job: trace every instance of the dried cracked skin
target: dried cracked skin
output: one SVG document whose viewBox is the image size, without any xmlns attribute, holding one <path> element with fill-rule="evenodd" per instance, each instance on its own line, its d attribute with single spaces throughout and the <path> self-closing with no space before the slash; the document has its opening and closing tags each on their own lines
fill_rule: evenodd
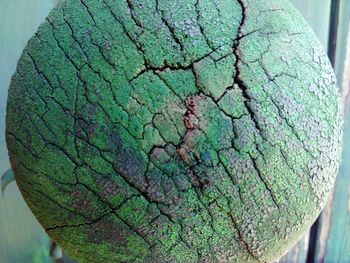
<svg viewBox="0 0 350 263">
<path fill-rule="evenodd" d="M 71 254 L 84 262 L 269 262 L 277 258 L 293 244 L 318 215 L 334 182 L 340 153 L 342 120 L 338 93 L 333 72 L 327 58 L 310 28 L 288 1 L 274 0 L 186 0 L 176 1 L 154 0 L 67 0 L 53 10 L 27 45 L 19 62 L 10 87 L 7 110 L 7 140 L 10 157 L 18 185 L 30 207 L 49 235 Z"/>
</svg>

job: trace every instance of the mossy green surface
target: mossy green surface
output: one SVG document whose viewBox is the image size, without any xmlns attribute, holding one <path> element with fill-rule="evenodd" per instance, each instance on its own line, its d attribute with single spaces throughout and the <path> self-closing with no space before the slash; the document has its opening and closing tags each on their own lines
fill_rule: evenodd
<svg viewBox="0 0 350 263">
<path fill-rule="evenodd" d="M 7 142 L 12 166 L 19 186 L 30 207 L 50 236 L 72 255 L 85 262 L 269 262 L 281 256 L 299 237 L 318 215 L 326 200 L 338 169 L 342 124 L 339 96 L 332 69 L 313 32 L 288 1 L 238 0 L 192 0 L 170 1 L 155 0 L 123 1 L 101 0 L 67 0 L 53 10 L 24 50 L 10 87 L 7 110 Z"/>
</svg>

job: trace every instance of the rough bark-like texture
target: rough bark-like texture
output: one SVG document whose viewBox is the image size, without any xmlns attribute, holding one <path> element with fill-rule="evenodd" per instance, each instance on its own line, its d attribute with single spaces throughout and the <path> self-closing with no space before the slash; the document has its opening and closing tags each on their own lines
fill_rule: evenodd
<svg viewBox="0 0 350 263">
<path fill-rule="evenodd" d="M 52 11 L 24 51 L 10 86 L 7 113 L 7 140 L 11 162 L 18 184 L 27 202 L 50 236 L 71 254 L 85 262 L 268 262 L 281 256 L 316 218 L 324 204 L 337 172 L 342 128 L 340 101 L 331 66 L 310 28 L 287 0 L 188 0 L 176 1 L 154 0 L 67 0 Z"/>
</svg>

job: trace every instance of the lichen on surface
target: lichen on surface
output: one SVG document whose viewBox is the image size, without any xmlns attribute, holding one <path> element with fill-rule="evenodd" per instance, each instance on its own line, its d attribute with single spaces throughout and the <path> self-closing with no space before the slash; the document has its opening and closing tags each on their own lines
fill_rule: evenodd
<svg viewBox="0 0 350 263">
<path fill-rule="evenodd" d="M 72 255 L 85 262 L 270 262 L 283 254 L 314 221 L 324 204 L 335 179 L 339 160 L 342 123 L 339 95 L 332 68 L 316 37 L 298 12 L 285 0 L 177 0 L 173 1 L 159 0 L 67 0 L 54 9 L 29 42 L 20 59 L 9 90 L 6 137 L 12 166 L 19 186 L 26 201 L 49 235 Z"/>
</svg>

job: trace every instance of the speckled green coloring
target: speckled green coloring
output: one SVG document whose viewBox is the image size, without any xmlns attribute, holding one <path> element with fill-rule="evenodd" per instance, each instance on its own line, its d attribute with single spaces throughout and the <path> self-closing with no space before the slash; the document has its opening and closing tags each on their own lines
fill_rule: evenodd
<svg viewBox="0 0 350 263">
<path fill-rule="evenodd" d="M 337 172 L 341 141 L 342 119 L 340 112 L 339 96 L 331 66 L 309 26 L 287 0 L 79 0 L 67 0 L 53 10 L 29 42 L 20 59 L 9 90 L 7 113 L 7 142 L 12 166 L 19 186 L 28 204 L 50 236 L 72 255 L 83 262 L 146 262 L 150 263 L 235 262 L 271 262 L 292 246 L 318 215 L 325 202 Z"/>
</svg>

